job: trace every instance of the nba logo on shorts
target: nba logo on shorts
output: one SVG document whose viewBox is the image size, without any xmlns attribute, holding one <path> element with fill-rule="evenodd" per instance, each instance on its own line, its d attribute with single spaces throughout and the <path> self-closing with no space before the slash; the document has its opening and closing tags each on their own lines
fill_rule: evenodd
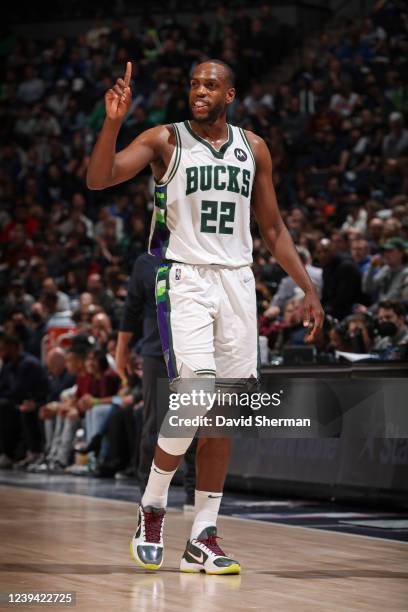
<svg viewBox="0 0 408 612">
<path fill-rule="evenodd" d="M 181 279 L 181 270 L 180 268 L 176 268 L 175 273 L 175 280 L 177 281 Z"/>
</svg>

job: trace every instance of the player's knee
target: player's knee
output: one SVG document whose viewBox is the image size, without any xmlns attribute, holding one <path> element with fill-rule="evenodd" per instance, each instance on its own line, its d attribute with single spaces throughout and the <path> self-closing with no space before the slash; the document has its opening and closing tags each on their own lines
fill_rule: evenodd
<svg viewBox="0 0 408 612">
<path fill-rule="evenodd" d="M 192 432 L 191 437 L 185 438 L 172 438 L 166 437 L 159 435 L 157 444 L 163 451 L 171 455 L 176 456 L 180 456 L 185 454 L 191 443 L 194 436 L 194 432 Z"/>
</svg>

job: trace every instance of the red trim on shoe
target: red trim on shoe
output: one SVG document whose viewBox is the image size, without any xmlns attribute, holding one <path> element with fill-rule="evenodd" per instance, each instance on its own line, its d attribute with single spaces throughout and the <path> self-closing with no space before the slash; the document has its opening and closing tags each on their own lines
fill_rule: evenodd
<svg viewBox="0 0 408 612">
<path fill-rule="evenodd" d="M 160 539 L 162 523 L 164 515 L 152 512 L 148 512 L 144 511 L 145 521 L 145 532 L 146 542 L 160 543 Z"/>
<path fill-rule="evenodd" d="M 223 539 L 218 536 L 212 535 L 207 538 L 203 540 L 196 540 L 206 546 L 208 548 L 217 555 L 226 557 L 226 555 L 222 549 L 220 547 L 217 542 L 217 539 Z"/>
</svg>

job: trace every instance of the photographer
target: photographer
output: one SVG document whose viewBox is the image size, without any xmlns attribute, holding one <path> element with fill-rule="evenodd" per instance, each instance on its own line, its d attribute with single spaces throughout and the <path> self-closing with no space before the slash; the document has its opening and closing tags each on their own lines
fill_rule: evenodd
<svg viewBox="0 0 408 612">
<path fill-rule="evenodd" d="M 350 345 L 350 352 L 358 353 L 362 354 L 366 353 L 370 353 L 373 347 L 373 334 L 371 329 L 372 323 L 366 315 L 361 313 L 350 315 L 346 320 L 346 338 Z"/>
</svg>

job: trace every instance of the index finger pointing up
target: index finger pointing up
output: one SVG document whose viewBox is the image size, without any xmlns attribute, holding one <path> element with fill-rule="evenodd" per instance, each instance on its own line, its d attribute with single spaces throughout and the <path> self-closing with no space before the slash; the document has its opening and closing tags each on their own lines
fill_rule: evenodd
<svg viewBox="0 0 408 612">
<path fill-rule="evenodd" d="M 131 62 L 127 62 L 126 67 L 126 69 L 124 77 L 125 87 L 129 87 L 131 76 L 132 70 L 132 66 Z"/>
</svg>

